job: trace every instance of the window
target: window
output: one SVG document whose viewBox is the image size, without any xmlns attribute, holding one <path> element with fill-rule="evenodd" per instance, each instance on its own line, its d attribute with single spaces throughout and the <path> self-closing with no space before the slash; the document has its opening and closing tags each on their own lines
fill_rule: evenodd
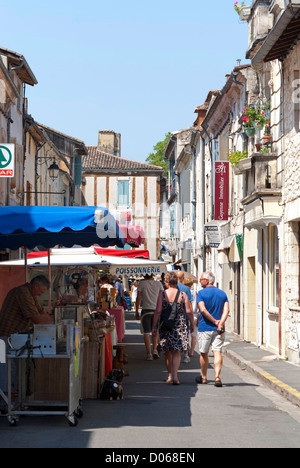
<svg viewBox="0 0 300 468">
<path fill-rule="evenodd" d="M 279 308 L 279 250 L 278 231 L 276 225 L 271 225 L 269 228 L 269 306 L 273 308 Z"/>
<path fill-rule="evenodd" d="M 190 170 L 186 170 L 180 174 L 180 178 L 181 198 L 181 203 L 182 215 L 181 213 L 182 218 L 189 215 L 190 213 L 190 190 L 191 192 L 190 183 L 190 179 L 191 177 Z"/>
<path fill-rule="evenodd" d="M 300 130 L 300 71 L 298 70 L 294 70 L 293 79 L 293 94 L 294 114 L 294 127 L 297 134 Z"/>
<path fill-rule="evenodd" d="M 175 226 L 175 208 L 174 204 L 170 206 L 170 236 L 171 238 L 175 237 L 176 233 Z"/>
<path fill-rule="evenodd" d="M 118 180 L 118 205 L 121 206 L 129 206 L 130 201 L 129 198 L 129 180 Z"/>
</svg>

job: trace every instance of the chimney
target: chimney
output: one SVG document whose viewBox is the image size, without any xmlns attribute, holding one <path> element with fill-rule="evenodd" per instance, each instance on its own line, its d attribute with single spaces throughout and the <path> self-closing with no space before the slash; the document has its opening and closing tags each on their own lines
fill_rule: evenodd
<svg viewBox="0 0 300 468">
<path fill-rule="evenodd" d="M 118 134 L 113 131 L 109 130 L 98 131 L 98 150 L 120 157 L 121 157 L 121 134 Z"/>
</svg>

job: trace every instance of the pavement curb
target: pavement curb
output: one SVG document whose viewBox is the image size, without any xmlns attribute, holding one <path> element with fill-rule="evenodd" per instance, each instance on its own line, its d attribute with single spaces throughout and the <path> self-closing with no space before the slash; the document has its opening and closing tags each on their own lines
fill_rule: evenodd
<svg viewBox="0 0 300 468">
<path fill-rule="evenodd" d="M 229 350 L 226 346 L 223 351 L 225 356 L 229 358 L 237 365 L 243 370 L 246 370 L 259 379 L 264 384 L 270 388 L 278 393 L 296 406 L 300 407 L 300 395 L 299 390 L 293 388 L 287 384 L 278 379 L 274 376 L 267 372 L 262 368 L 251 362 L 246 360 L 238 354 L 230 349 Z"/>
</svg>

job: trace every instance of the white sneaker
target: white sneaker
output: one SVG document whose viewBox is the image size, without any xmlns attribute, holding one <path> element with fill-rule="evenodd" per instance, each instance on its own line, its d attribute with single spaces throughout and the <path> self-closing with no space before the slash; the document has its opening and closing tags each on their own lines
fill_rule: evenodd
<svg viewBox="0 0 300 468">
<path fill-rule="evenodd" d="M 152 354 L 148 354 L 146 360 L 149 361 L 153 361 L 153 357 Z"/>
<path fill-rule="evenodd" d="M 184 363 L 190 363 L 191 361 L 189 356 L 187 355 L 186 354 L 183 360 Z"/>
<path fill-rule="evenodd" d="M 153 359 L 156 360 L 160 358 L 160 357 L 157 350 L 154 350 L 153 353 Z"/>
</svg>

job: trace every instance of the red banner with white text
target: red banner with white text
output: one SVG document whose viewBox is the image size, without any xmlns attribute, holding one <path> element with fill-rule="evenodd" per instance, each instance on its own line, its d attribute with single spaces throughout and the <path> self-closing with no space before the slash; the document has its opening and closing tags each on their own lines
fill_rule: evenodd
<svg viewBox="0 0 300 468">
<path fill-rule="evenodd" d="M 224 221 L 228 220 L 229 196 L 229 162 L 220 161 L 215 163 L 215 215 L 214 219 L 218 221 Z"/>
</svg>

